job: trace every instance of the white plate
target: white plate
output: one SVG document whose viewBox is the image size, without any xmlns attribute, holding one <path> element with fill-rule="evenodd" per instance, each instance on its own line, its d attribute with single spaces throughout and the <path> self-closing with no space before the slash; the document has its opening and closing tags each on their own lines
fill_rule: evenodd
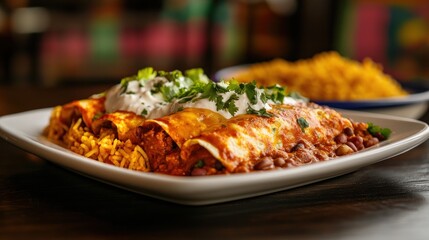
<svg viewBox="0 0 429 240">
<path fill-rule="evenodd" d="M 426 111 L 427 107 L 427 103 L 429 100 L 429 85 L 424 82 L 414 82 L 400 82 L 404 89 L 411 93 L 405 97 L 395 97 L 378 99 L 366 100 L 332 101 L 313 101 L 319 104 L 328 106 L 334 108 L 381 113 L 391 115 L 417 119 L 421 117 Z M 229 79 L 233 77 L 239 72 L 247 69 L 250 65 L 239 65 L 235 66 L 229 67 L 217 71 L 213 77 L 215 81 L 219 81 L 223 79 Z"/>
<path fill-rule="evenodd" d="M 41 134 L 48 121 L 51 109 L 40 109 L 31 111 L 0 117 L 0 136 L 25 150 L 47 159 L 54 163 L 62 166 L 89 177 L 132 191 L 156 198 L 181 204 L 192 205 L 204 205 L 251 197 L 288 189 L 345 174 L 363 167 L 397 155 L 413 148 L 425 141 L 429 136 L 429 129 L 426 123 L 415 120 L 376 114 L 347 111 L 342 112 L 356 121 L 370 122 L 389 128 L 393 131 L 391 138 L 378 146 L 367 149 L 358 153 L 342 157 L 332 160 L 295 168 L 252 173 L 215 176 L 187 177 L 170 176 L 156 173 L 146 173 L 124 169 L 83 157 L 47 141 Z"/>
</svg>

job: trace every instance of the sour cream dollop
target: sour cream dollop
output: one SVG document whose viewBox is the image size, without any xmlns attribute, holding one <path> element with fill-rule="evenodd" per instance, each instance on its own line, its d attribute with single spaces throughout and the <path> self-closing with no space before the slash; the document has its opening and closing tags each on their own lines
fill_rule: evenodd
<svg viewBox="0 0 429 240">
<path fill-rule="evenodd" d="M 212 100 L 206 97 L 202 97 L 202 93 L 197 93 L 190 97 L 182 98 L 174 98 L 167 101 L 162 93 L 154 90 L 158 89 L 160 85 L 168 87 L 178 86 L 186 91 L 186 87 L 191 89 L 192 85 L 186 84 L 180 86 L 181 81 L 186 81 L 185 77 L 181 76 L 181 79 L 173 83 L 164 77 L 158 76 L 144 81 L 136 80 L 128 81 L 126 85 L 120 84 L 114 86 L 106 92 L 106 96 L 105 107 L 107 112 L 112 112 L 120 110 L 133 112 L 149 119 L 157 118 L 177 112 L 184 108 L 203 108 L 218 112 L 226 118 L 230 118 L 236 115 L 248 113 L 249 108 L 255 111 L 259 111 L 262 109 L 267 110 L 271 109 L 271 104 L 276 104 L 273 100 L 267 99 L 263 101 L 261 96 L 266 93 L 264 89 L 256 88 L 254 93 L 256 101 L 251 102 L 245 92 L 238 93 L 231 90 L 216 94 L 223 99 Z M 224 103 L 232 102 L 234 110 L 233 115 L 229 108 L 218 109 L 217 101 Z M 290 97 L 284 97 L 281 104 L 295 104 L 300 100 Z M 225 82 L 215 83 L 225 90 L 229 84 Z"/>
</svg>

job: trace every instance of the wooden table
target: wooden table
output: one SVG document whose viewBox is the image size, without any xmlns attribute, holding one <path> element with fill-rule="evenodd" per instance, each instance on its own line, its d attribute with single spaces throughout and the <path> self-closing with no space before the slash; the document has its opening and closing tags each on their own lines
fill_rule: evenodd
<svg viewBox="0 0 429 240">
<path fill-rule="evenodd" d="M 213 205 L 194 207 L 173 204 L 116 188 L 71 172 L 19 149 L 4 140 L 0 140 L 0 239 L 128 239 L 132 238 L 147 239 L 360 239 L 429 239 L 429 141 L 404 154 L 340 177 L 298 188 L 254 198 Z M 81 87 L 47 89 L 12 87 L 0 87 L 0 115 L 57 105 L 102 91 L 107 87 L 102 85 Z M 429 121 L 428 113 L 421 120 Z"/>
</svg>

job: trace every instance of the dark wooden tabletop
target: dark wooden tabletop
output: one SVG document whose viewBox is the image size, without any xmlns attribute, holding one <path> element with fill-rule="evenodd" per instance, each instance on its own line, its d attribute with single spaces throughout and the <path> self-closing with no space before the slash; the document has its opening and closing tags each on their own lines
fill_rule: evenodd
<svg viewBox="0 0 429 240">
<path fill-rule="evenodd" d="M 429 141 L 401 155 L 364 168 L 352 173 L 310 185 L 259 197 L 212 205 L 195 207 L 179 205 L 158 200 L 114 187 L 74 173 L 17 148 L 4 140 L 0 140 L 0 239 L 209 239 L 411 239 L 429 239 Z M 0 116 L 33 109 L 53 106 L 84 97 L 104 90 L 106 86 L 92 86 L 48 89 L 17 87 L 0 87 Z M 420 120 L 429 122 L 429 114 L 425 114 Z"/>
</svg>

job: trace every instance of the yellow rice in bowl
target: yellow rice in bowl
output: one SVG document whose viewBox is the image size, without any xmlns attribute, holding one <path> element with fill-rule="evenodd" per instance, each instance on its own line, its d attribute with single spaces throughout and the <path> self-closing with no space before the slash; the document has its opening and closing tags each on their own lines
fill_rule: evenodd
<svg viewBox="0 0 429 240">
<path fill-rule="evenodd" d="M 233 78 L 241 82 L 250 82 L 255 80 L 259 85 L 266 86 L 277 84 L 287 87 L 289 91 L 295 91 L 312 100 L 364 100 L 377 99 L 406 96 L 408 94 L 401 86 L 398 82 L 383 72 L 382 67 L 368 58 L 361 62 L 348 59 L 342 57 L 336 52 L 326 52 L 317 55 L 310 59 L 302 60 L 291 62 L 281 59 L 275 59 L 271 61 L 254 64 L 247 68 L 237 72 L 227 78 Z"/>
</svg>

